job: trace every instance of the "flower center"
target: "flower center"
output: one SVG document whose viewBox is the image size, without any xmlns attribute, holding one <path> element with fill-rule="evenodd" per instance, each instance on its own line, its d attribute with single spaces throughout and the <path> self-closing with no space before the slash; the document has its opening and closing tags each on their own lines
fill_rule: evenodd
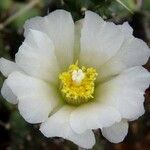
<svg viewBox="0 0 150 150">
<path fill-rule="evenodd" d="M 93 94 L 94 94 L 95 85 L 95 81 L 98 74 L 97 75 L 96 69 L 92 68 L 93 67 L 87 68 L 83 66 L 80 69 L 77 62 L 76 64 L 74 64 L 70 65 L 68 70 L 59 74 L 59 78 L 61 82 L 60 87 L 62 94 L 63 95 L 66 102 L 70 104 L 77 105 L 85 103 L 92 100 L 94 98 Z"/>
</svg>

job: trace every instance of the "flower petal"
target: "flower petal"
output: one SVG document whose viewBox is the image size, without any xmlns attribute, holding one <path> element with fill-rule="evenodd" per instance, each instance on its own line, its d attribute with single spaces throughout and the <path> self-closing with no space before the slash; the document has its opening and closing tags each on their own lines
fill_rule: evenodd
<svg viewBox="0 0 150 150">
<path fill-rule="evenodd" d="M 145 112 L 143 104 L 144 100 L 144 94 L 147 87 L 148 89 L 148 87 L 150 83 L 150 74 L 147 70 L 142 67 L 137 67 L 139 66 L 128 69 L 121 74 L 115 77 L 111 80 L 99 85 L 99 87 L 97 87 L 96 96 L 99 101 L 105 105 L 115 107 L 121 114 L 123 119 L 124 118 L 132 120 L 136 119 L 140 116 Z"/>
<path fill-rule="evenodd" d="M 131 26 L 130 26 L 128 22 L 124 22 L 122 25 L 118 25 L 118 26 L 123 33 L 125 38 L 126 41 L 128 38 L 133 38 L 133 30 Z"/>
<path fill-rule="evenodd" d="M 62 137 L 69 140 L 73 142 L 81 147 L 86 148 L 93 148 L 91 147 L 95 144 L 95 140 L 94 133 L 91 131 L 87 131 L 82 134 L 78 134 L 73 131 L 70 126 L 69 120 L 70 116 L 70 114 L 74 109 L 73 107 L 69 106 L 63 106 L 59 111 L 54 114 L 45 122 L 41 124 L 40 131 L 47 137 Z"/>
<path fill-rule="evenodd" d="M 120 73 L 124 70 L 135 66 L 139 66 L 143 65 L 147 62 L 150 55 L 150 50 L 146 44 L 146 43 L 139 39 L 133 37 L 133 36 L 129 38 L 127 39 L 129 40 L 124 41 L 124 43 L 121 48 L 115 56 L 113 57 L 99 69 L 99 73 L 100 77 L 98 80 L 104 80 L 106 78 L 116 75 Z"/>
<path fill-rule="evenodd" d="M 19 51 L 16 55 L 16 63 L 28 74 L 34 77 L 38 77 L 38 78 L 55 83 L 57 82 L 58 75 L 59 69 L 58 63 L 55 54 L 54 49 L 54 45 L 46 34 L 39 31 L 34 30 L 30 30 L 30 31 L 26 37 L 25 41 L 19 49 Z"/>
<path fill-rule="evenodd" d="M 3 58 L 0 58 L 0 70 L 5 77 L 8 77 L 9 74 L 15 71 L 20 71 L 21 70 L 17 65 L 17 64 L 13 62 Z"/>
<path fill-rule="evenodd" d="M 6 82 L 6 80 L 3 84 L 1 91 L 2 96 L 9 102 L 13 104 L 17 104 L 18 102 L 17 98 L 12 91 L 8 86 Z"/>
<path fill-rule="evenodd" d="M 64 10 L 58 10 L 54 11 L 47 16 L 45 17 L 38 17 L 31 19 L 26 22 L 24 27 L 25 29 L 25 37 L 28 33 L 30 28 L 31 29 L 38 30 L 42 32 L 45 32 L 51 38 L 53 42 L 55 47 L 55 51 L 59 64 L 62 68 L 67 67 L 72 63 L 73 59 L 73 55 L 74 39 L 74 23 L 70 13 Z"/>
<path fill-rule="evenodd" d="M 113 107 L 102 105 L 99 103 L 90 103 L 83 105 L 74 110 L 71 114 L 70 121 L 71 126 L 74 131 L 78 133 L 82 133 L 89 129 L 96 129 L 105 127 L 110 126 L 116 122 L 116 121 L 120 121 L 121 119 L 120 113 L 113 108 Z"/>
<path fill-rule="evenodd" d="M 13 72 L 15 73 L 10 74 L 7 80 L 6 79 L 6 83 L 8 86 L 17 97 L 17 98 L 19 101 L 18 107 L 21 114 L 24 118 L 27 121 L 31 123 L 39 123 L 45 121 L 48 117 L 49 114 L 58 104 L 59 99 L 55 90 L 54 87 L 51 86 L 41 80 L 34 78 L 18 72 Z"/>
<path fill-rule="evenodd" d="M 118 123 L 113 124 L 112 126 L 108 127 L 102 129 L 102 135 L 111 142 L 114 143 L 118 143 L 123 141 L 128 132 L 128 128 L 129 126 L 127 121 L 124 120 Z"/>
<path fill-rule="evenodd" d="M 98 68 L 111 58 L 113 56 L 114 56 L 119 49 L 123 41 L 123 35 L 120 29 L 114 24 L 109 22 L 105 22 L 100 16 L 92 12 L 88 11 L 85 13 L 85 17 L 83 23 L 83 27 L 81 33 L 81 51 L 79 59 L 82 65 L 91 66 L 97 68 Z"/>
</svg>

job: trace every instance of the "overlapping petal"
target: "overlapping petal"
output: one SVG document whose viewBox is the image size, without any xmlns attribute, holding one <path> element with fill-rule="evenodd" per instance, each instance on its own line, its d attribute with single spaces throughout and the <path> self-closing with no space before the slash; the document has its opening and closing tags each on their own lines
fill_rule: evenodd
<svg viewBox="0 0 150 150">
<path fill-rule="evenodd" d="M 133 38 L 133 30 L 131 26 L 130 26 L 128 22 L 125 22 L 121 25 L 117 25 L 118 29 L 119 27 L 122 32 L 124 36 L 124 41 L 129 39 L 130 37 L 130 39 Z"/>
<path fill-rule="evenodd" d="M 13 72 L 15 73 L 10 74 L 7 80 L 6 81 L 7 86 L 9 87 L 16 96 L 19 101 L 18 107 L 21 114 L 24 118 L 27 121 L 31 123 L 39 123 L 45 121 L 48 117 L 49 113 L 57 106 L 59 102 L 59 98 L 54 87 L 41 80 L 28 76 L 22 73 L 17 72 Z"/>
<path fill-rule="evenodd" d="M 85 13 L 85 17 L 83 21 L 83 26 L 81 32 L 81 52 L 79 58 L 79 60 L 82 65 L 95 67 L 96 69 L 98 68 L 111 58 L 111 57 L 115 55 L 116 53 L 120 48 L 124 38 L 122 33 L 120 29 L 114 24 L 109 22 L 105 22 L 100 16 L 92 12 L 88 11 Z"/>
<path fill-rule="evenodd" d="M 148 60 L 150 56 L 150 50 L 146 44 L 146 43 L 139 39 L 133 37 L 130 30 L 131 30 L 128 26 L 129 30 L 128 28 L 129 31 L 126 31 L 126 35 L 123 35 L 126 37 L 125 40 L 120 49 L 114 57 L 113 57 L 102 66 L 101 67 L 99 70 L 99 76 L 98 80 L 104 81 L 103 80 L 113 76 L 116 75 L 120 74 L 123 70 L 136 66 L 141 66 L 145 64 Z M 122 29 L 122 31 L 124 27 L 123 25 Z M 124 30 L 126 30 L 125 28 Z"/>
<path fill-rule="evenodd" d="M 128 128 L 129 126 L 127 121 L 126 120 L 122 120 L 121 122 L 113 124 L 112 126 L 108 127 L 102 129 L 102 135 L 111 142 L 114 143 L 118 143 L 123 141 L 128 132 Z"/>
<path fill-rule="evenodd" d="M 2 74 L 6 77 L 8 77 L 9 74 L 15 71 L 21 71 L 21 70 L 17 65 L 17 64 L 4 58 L 0 58 L 0 70 Z"/>
<path fill-rule="evenodd" d="M 21 68 L 19 68 L 19 66 L 15 63 L 6 59 L 2 58 L 0 58 L 0 70 L 2 74 L 6 77 L 8 77 L 10 73 L 11 74 L 13 72 L 18 71 L 22 72 Z M 2 87 L 1 92 L 2 96 L 9 102 L 13 104 L 17 104 L 18 101 L 17 98 L 9 87 L 8 87 L 6 82 L 4 82 Z"/>
<path fill-rule="evenodd" d="M 46 34 L 36 30 L 30 30 L 30 31 L 26 37 L 25 41 L 23 43 L 19 49 L 18 54 L 17 52 L 16 57 L 15 59 L 18 66 L 28 74 L 31 76 L 36 77 L 56 84 L 58 79 L 57 77 L 59 72 L 59 68 L 56 56 L 55 57 L 54 46 L 52 42 L 48 36 Z"/>
<path fill-rule="evenodd" d="M 15 94 L 14 96 L 14 94 L 7 84 L 6 81 L 3 83 L 3 85 L 1 89 L 1 93 L 4 98 L 9 102 L 13 104 L 17 104 L 18 103 L 18 99 L 17 98 Z"/>
<path fill-rule="evenodd" d="M 70 122 L 71 126 L 74 131 L 78 133 L 82 133 L 89 129 L 96 129 L 105 127 L 110 126 L 116 122 L 119 122 L 121 120 L 121 116 L 119 112 L 112 107 L 111 106 L 103 105 L 99 104 L 101 103 L 87 103 L 89 104 L 82 105 L 77 108 L 71 113 Z"/>
<path fill-rule="evenodd" d="M 25 29 L 25 38 L 30 31 L 30 29 L 38 30 L 45 33 L 49 36 L 53 43 L 54 43 L 56 56 L 62 69 L 69 66 L 73 61 L 73 57 L 74 37 L 74 23 L 72 17 L 70 13 L 64 10 L 57 10 L 44 17 L 38 17 L 31 19 L 26 22 L 24 27 Z"/>
<path fill-rule="evenodd" d="M 41 127 L 40 128 L 41 132 L 47 137 L 62 137 L 69 140 L 73 142 L 81 147 L 86 148 L 92 148 L 95 143 L 95 139 L 94 134 L 93 132 L 89 130 L 81 134 L 78 134 L 72 130 L 72 129 L 69 122 L 70 117 L 70 113 L 76 108 L 69 106 L 65 106 L 63 107 L 49 118 L 48 119 L 46 122 L 42 123 Z"/>
<path fill-rule="evenodd" d="M 111 80 L 104 83 L 100 85 L 99 86 L 96 91 L 96 96 L 97 100 L 104 104 L 108 106 L 111 106 L 115 108 L 121 113 L 123 119 L 124 118 L 132 120 L 136 119 L 140 116 L 145 112 L 143 104 L 144 100 L 144 95 L 145 91 L 148 87 L 150 82 L 150 73 L 145 69 L 143 67 L 137 66 L 138 67 L 134 67 L 125 71 L 121 74 L 115 77 Z"/>
</svg>

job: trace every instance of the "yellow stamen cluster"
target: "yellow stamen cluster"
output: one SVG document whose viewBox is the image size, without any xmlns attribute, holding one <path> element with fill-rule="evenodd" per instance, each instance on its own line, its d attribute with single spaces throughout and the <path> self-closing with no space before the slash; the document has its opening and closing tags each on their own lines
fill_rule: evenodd
<svg viewBox="0 0 150 150">
<path fill-rule="evenodd" d="M 79 68 L 78 63 L 70 65 L 68 71 L 64 72 L 59 75 L 59 79 L 61 80 L 60 88 L 61 88 L 62 95 L 63 95 L 66 102 L 70 104 L 77 105 L 90 101 L 95 97 L 93 97 L 95 85 L 95 81 L 98 74 L 97 73 L 95 69 L 91 67 L 92 68 L 87 68 L 83 66 L 84 67 Z M 75 79 L 75 80 L 72 79 L 76 78 Z M 77 81 L 79 82 L 76 82 Z"/>
</svg>

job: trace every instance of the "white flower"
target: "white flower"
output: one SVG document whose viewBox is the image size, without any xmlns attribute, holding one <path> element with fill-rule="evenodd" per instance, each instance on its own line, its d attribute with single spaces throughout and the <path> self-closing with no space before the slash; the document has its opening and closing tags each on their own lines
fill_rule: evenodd
<svg viewBox="0 0 150 150">
<path fill-rule="evenodd" d="M 135 38 L 132 34 L 132 29 L 127 22 L 122 25 L 116 25 L 110 22 L 105 22 L 100 16 L 90 11 L 86 11 L 84 19 L 79 21 L 74 24 L 70 13 L 63 10 L 57 10 L 44 17 L 36 17 L 27 21 L 24 26 L 25 30 L 25 40 L 21 46 L 15 58 L 15 63 L 3 58 L 0 59 L 0 70 L 7 79 L 5 81 L 1 91 L 3 97 L 13 104 L 18 104 L 18 108 L 21 114 L 28 123 L 41 123 L 40 130 L 46 137 L 62 137 L 71 141 L 84 148 L 91 148 L 95 142 L 95 138 L 92 129 L 101 129 L 103 136 L 107 138 L 110 142 L 117 143 L 122 141 L 127 134 L 128 130 L 128 122 L 136 119 L 144 114 L 144 93 L 150 82 L 150 75 L 147 70 L 141 66 L 147 62 L 150 55 L 150 51 L 148 47 L 142 40 Z"/>
</svg>

